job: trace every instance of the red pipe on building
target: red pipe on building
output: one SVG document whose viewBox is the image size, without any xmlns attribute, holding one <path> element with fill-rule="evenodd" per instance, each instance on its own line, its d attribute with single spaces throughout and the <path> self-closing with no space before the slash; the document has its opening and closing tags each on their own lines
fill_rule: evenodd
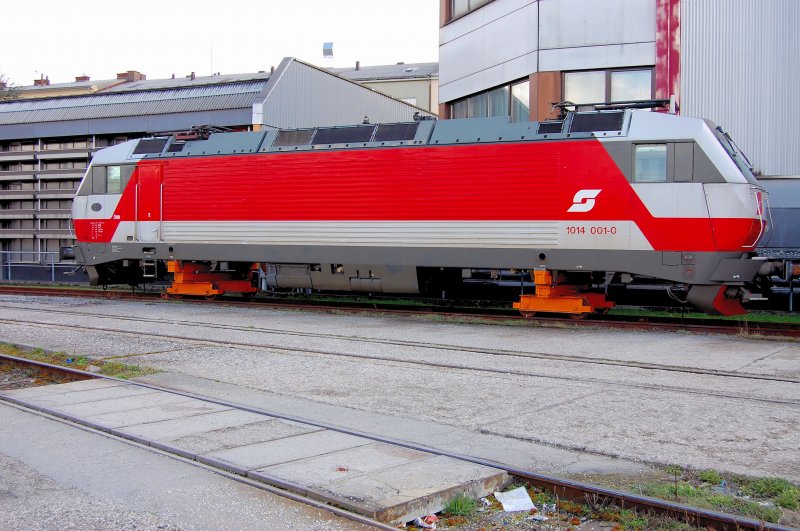
<svg viewBox="0 0 800 531">
<path fill-rule="evenodd" d="M 680 52 L 681 42 L 680 19 L 680 0 L 656 0 L 656 52 L 655 75 L 655 99 L 667 99 L 674 95 L 677 101 L 680 102 Z"/>
</svg>

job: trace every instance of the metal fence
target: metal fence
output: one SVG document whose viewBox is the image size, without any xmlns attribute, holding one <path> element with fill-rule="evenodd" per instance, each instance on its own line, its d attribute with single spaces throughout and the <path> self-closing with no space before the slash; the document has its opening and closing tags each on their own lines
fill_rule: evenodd
<svg viewBox="0 0 800 531">
<path fill-rule="evenodd" d="M 76 268 L 76 264 L 59 263 L 59 251 L 0 251 L 0 280 L 48 280 L 55 282 L 57 269 L 61 272 L 71 271 Z"/>
</svg>

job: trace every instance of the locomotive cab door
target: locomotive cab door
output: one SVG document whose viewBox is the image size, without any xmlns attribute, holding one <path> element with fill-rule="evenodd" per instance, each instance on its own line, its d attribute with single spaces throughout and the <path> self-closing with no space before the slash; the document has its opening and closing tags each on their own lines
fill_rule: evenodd
<svg viewBox="0 0 800 531">
<path fill-rule="evenodd" d="M 138 241 L 147 242 L 156 242 L 161 241 L 163 228 L 162 210 L 163 202 L 163 167 L 159 164 L 149 164 L 138 167 L 136 190 L 136 237 Z"/>
</svg>

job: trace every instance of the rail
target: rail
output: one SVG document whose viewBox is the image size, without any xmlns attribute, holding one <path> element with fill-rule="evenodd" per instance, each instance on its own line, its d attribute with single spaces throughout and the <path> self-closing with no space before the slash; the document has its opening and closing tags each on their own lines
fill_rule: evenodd
<svg viewBox="0 0 800 531">
<path fill-rule="evenodd" d="M 20 366 L 35 366 L 55 374 L 60 371 L 72 378 L 95 378 L 123 382 L 127 384 L 199 400 L 233 409 L 311 425 L 338 432 L 469 462 L 501 469 L 542 489 L 552 492 L 560 498 L 580 503 L 590 500 L 600 503 L 607 503 L 665 516 L 696 527 L 729 531 L 790 531 L 787 527 L 749 518 L 701 508 L 576 481 L 559 478 L 553 476 L 515 467 L 473 456 L 364 432 L 327 423 L 274 412 L 257 407 L 171 388 L 167 388 L 145 382 L 131 381 L 8 355 L 0 353 L 0 360 Z M 387 529 L 391 528 L 367 517 L 326 504 L 322 508 L 349 519 Z M 94 429 L 98 428 L 47 407 L 36 406 L 32 409 L 46 414 L 84 424 Z M 0 395 L 0 400 L 26 407 L 32 407 L 23 400 Z M 114 435 L 139 442 L 143 442 L 111 428 L 101 429 Z M 291 492 L 278 490 L 274 493 L 293 499 Z M 296 501 L 308 503 L 305 498 Z"/>
</svg>

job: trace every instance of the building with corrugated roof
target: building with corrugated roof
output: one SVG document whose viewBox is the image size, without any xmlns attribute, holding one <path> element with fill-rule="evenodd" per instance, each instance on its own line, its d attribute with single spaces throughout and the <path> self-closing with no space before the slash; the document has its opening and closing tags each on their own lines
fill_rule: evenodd
<svg viewBox="0 0 800 531">
<path fill-rule="evenodd" d="M 74 82 L 51 84 L 49 78 L 42 77 L 34 81 L 34 85 L 15 88 L 15 99 L 32 99 L 92 94 L 116 85 L 126 82 L 129 74 L 139 73 L 131 71 L 119 74 L 117 79 L 109 80 L 92 80 L 87 76 L 77 76 Z"/>
<path fill-rule="evenodd" d="M 0 102 L 0 242 L 4 263 L 50 261 L 43 253 L 57 253 L 61 247 L 73 245 L 70 212 L 72 198 L 94 152 L 105 147 L 154 133 L 185 130 L 197 125 L 214 125 L 240 130 L 259 130 L 263 128 L 297 128 L 361 123 L 367 117 L 372 123 L 411 121 L 415 113 L 431 115 L 424 109 L 396 99 L 325 70 L 292 58 L 287 58 L 272 72 L 149 80 L 135 70 L 120 74 L 116 80 L 97 81 L 79 80 L 75 84 L 39 85 L 19 88 L 20 99 Z M 2 278 L 9 278 L 4 267 Z M 56 90 L 46 92 L 48 86 Z"/>
</svg>

